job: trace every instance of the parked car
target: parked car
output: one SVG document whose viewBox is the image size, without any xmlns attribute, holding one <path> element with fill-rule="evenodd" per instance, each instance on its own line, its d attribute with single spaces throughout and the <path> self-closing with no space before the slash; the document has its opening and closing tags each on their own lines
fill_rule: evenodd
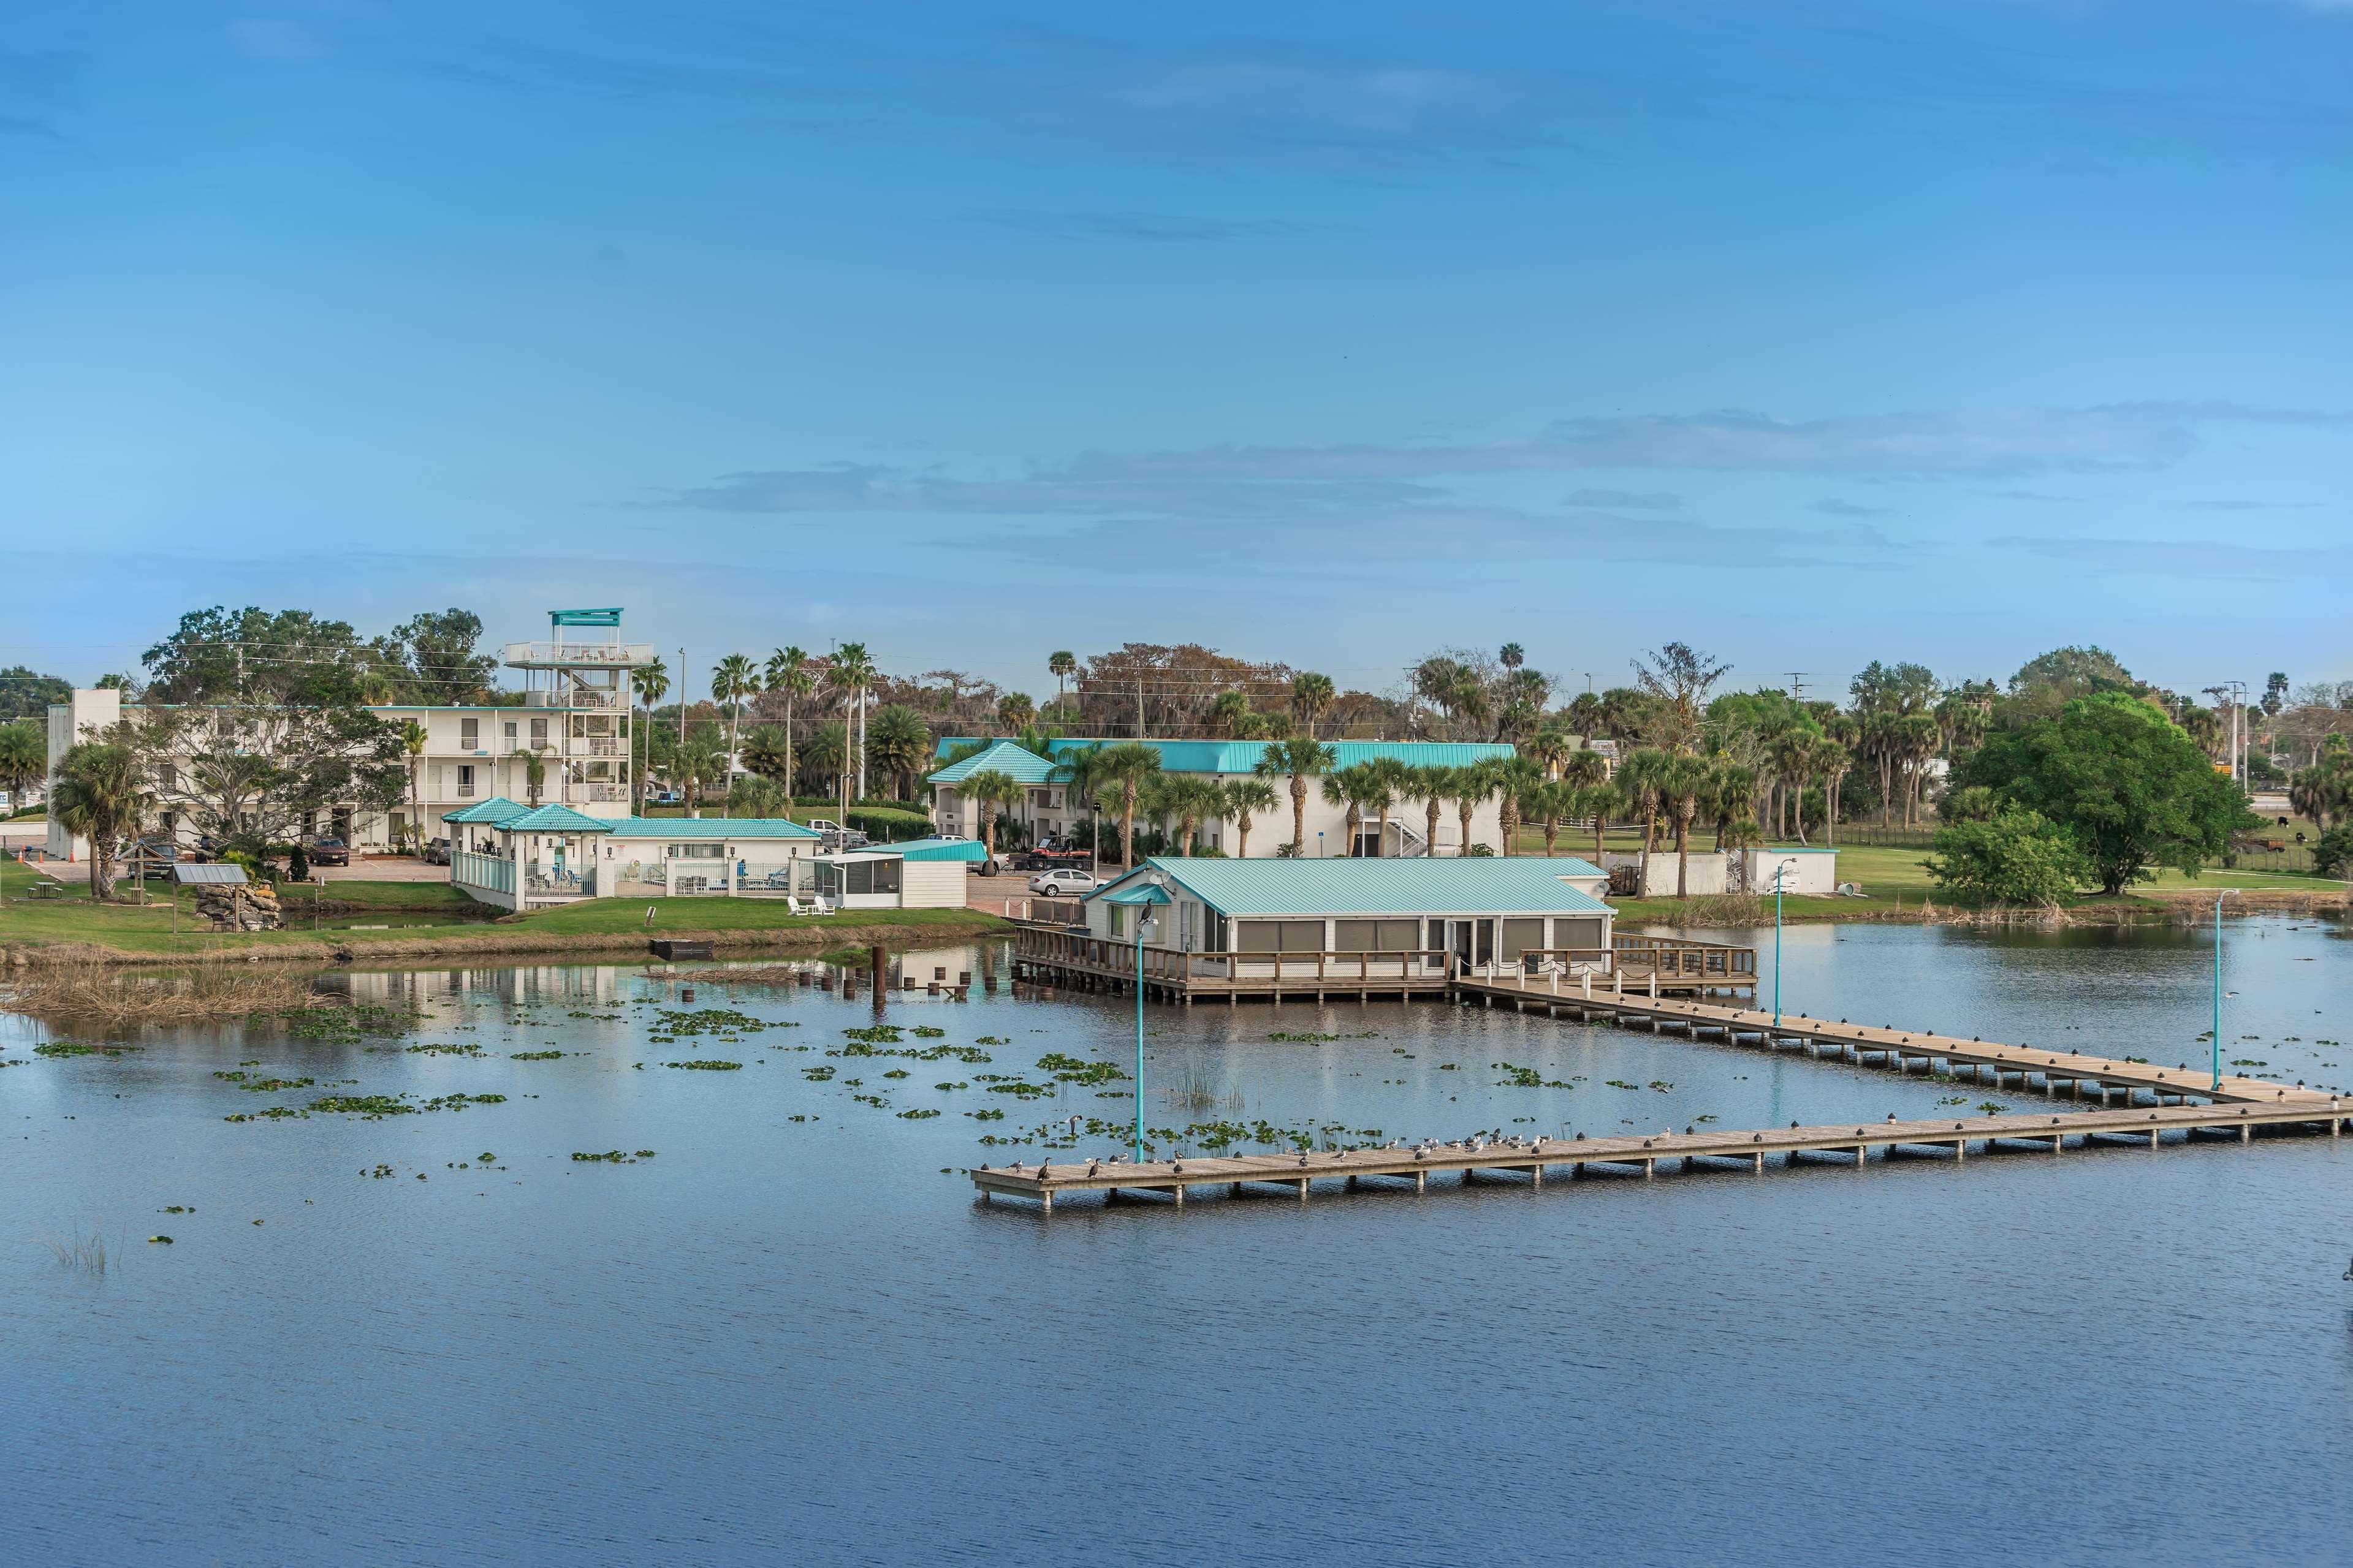
<svg viewBox="0 0 2353 1568">
<path fill-rule="evenodd" d="M 427 841 L 421 857 L 426 864 L 448 866 L 451 863 L 451 840 L 445 837 L 437 837 Z"/>
<path fill-rule="evenodd" d="M 825 847 L 829 850 L 867 847 L 871 842 L 868 835 L 862 831 L 844 828 L 841 825 L 829 819 L 811 819 L 807 826 L 813 830 L 820 834 L 826 841 Z"/>
<path fill-rule="evenodd" d="M 346 867 L 350 865 L 350 854 L 348 846 L 344 838 L 330 837 L 318 839 L 305 849 L 306 858 L 311 865 Z"/>
<path fill-rule="evenodd" d="M 1101 880 L 1082 867 L 1060 867 L 1038 873 L 1030 878 L 1028 887 L 1032 893 L 1051 896 L 1082 896 L 1103 885 Z"/>
<path fill-rule="evenodd" d="M 1085 868 L 1090 863 L 1090 853 L 1083 849 L 1046 847 L 1042 847 L 1018 852 L 1011 858 L 1013 868 L 1018 871 L 1039 871 L 1073 868 Z"/>
</svg>

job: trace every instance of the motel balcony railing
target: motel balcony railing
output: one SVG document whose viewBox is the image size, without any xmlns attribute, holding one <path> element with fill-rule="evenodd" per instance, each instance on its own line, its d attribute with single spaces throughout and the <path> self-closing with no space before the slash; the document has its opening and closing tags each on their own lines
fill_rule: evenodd
<svg viewBox="0 0 2353 1568">
<path fill-rule="evenodd" d="M 1336 989 L 1354 984 L 1409 981 L 1440 983 L 1448 978 L 1451 955 L 1442 949 L 1295 952 L 1192 952 L 1146 942 L 1140 951 L 1144 977 L 1147 982 L 1208 987 L 1324 983 Z M 1031 925 L 1016 934 L 1016 954 L 1124 978 L 1134 975 L 1139 956 L 1133 939 L 1106 938 Z"/>
<path fill-rule="evenodd" d="M 599 666 L 637 667 L 652 663 L 656 656 L 653 645 L 645 643 L 585 642 L 535 640 L 507 643 L 502 651 L 502 661 L 509 666 L 543 667 Z"/>
</svg>

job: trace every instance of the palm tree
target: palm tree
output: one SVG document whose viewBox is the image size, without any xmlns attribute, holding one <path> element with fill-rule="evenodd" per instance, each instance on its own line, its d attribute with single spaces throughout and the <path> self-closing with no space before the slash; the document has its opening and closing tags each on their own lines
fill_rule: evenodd
<svg viewBox="0 0 2353 1568">
<path fill-rule="evenodd" d="M 1294 858 L 1303 854 L 1304 814 L 1308 795 L 1307 778 L 1327 773 L 1336 761 L 1336 752 L 1330 747 L 1309 737 L 1291 737 L 1268 743 L 1253 771 L 1261 779 L 1287 776 L 1293 816 L 1293 830 L 1290 851 Z"/>
<path fill-rule="evenodd" d="M 1014 692 L 1001 697 L 996 708 L 996 718 L 1000 728 L 1018 733 L 1031 724 L 1036 717 L 1034 701 L 1025 693 Z"/>
<path fill-rule="evenodd" d="M 1628 756 L 1620 771 L 1620 788 L 1641 820 L 1642 832 L 1637 897 L 1649 897 L 1648 873 L 1654 839 L 1665 767 L 1672 753 L 1658 748 L 1641 747 Z"/>
<path fill-rule="evenodd" d="M 1513 641 L 1504 644 L 1499 653 L 1499 661 L 1507 671 L 1515 671 L 1524 666 L 1525 661 L 1525 650 L 1520 643 Z"/>
<path fill-rule="evenodd" d="M 410 807 L 410 828 L 418 845 L 422 845 L 424 837 L 419 784 L 419 770 L 427 750 L 428 736 L 425 726 L 415 718 L 403 720 L 396 731 L 401 749 L 407 761 Z"/>
<path fill-rule="evenodd" d="M 1345 805 L 1345 856 L 1354 857 L 1358 854 L 1359 829 L 1365 811 L 1377 799 L 1387 798 L 1393 793 L 1368 763 L 1357 763 L 1331 773 L 1323 779 L 1322 795 L 1328 804 Z"/>
<path fill-rule="evenodd" d="M 1236 823 L 1236 858 L 1248 858 L 1248 842 L 1256 813 L 1275 810 L 1279 803 L 1273 789 L 1261 779 L 1252 776 L 1229 780 L 1224 786 L 1222 815 Z"/>
<path fill-rule="evenodd" d="M 984 769 L 968 775 L 958 787 L 966 799 L 973 803 L 978 817 L 986 853 L 991 860 L 995 858 L 994 837 L 999 808 L 1020 803 L 1026 791 L 1020 783 L 1000 770 Z"/>
<path fill-rule="evenodd" d="M 817 679 L 808 655 L 796 645 L 789 645 L 773 651 L 765 669 L 766 691 L 782 695 L 785 700 L 784 745 L 785 754 L 783 775 L 787 795 L 794 789 L 794 720 L 797 700 L 813 693 Z"/>
<path fill-rule="evenodd" d="M 1245 738 L 1242 733 L 1252 716 L 1248 695 L 1240 689 L 1228 689 L 1218 694 L 1211 703 L 1209 716 L 1212 727 L 1228 738 Z"/>
<path fill-rule="evenodd" d="M 913 708 L 894 703 L 876 711 L 870 738 L 874 761 L 898 784 L 905 787 L 899 798 L 908 798 L 913 794 L 914 779 L 923 772 L 933 749 L 933 739 L 928 724 Z"/>
<path fill-rule="evenodd" d="M 1098 821 L 1096 806 L 1097 781 L 1094 770 L 1097 757 L 1103 747 L 1084 743 L 1065 747 L 1059 756 L 1053 757 L 1049 780 L 1064 787 L 1066 803 L 1084 803 L 1088 815 L 1092 868 L 1100 865 Z"/>
<path fill-rule="evenodd" d="M 1329 710 L 1335 698 L 1335 688 L 1328 676 L 1314 672 L 1304 672 L 1293 678 L 1291 692 L 1291 706 L 1294 716 L 1306 725 L 1309 739 L 1314 738 L 1316 723 L 1321 715 Z"/>
<path fill-rule="evenodd" d="M 1185 857 L 1195 855 L 1199 826 L 1205 820 L 1223 814 L 1227 797 L 1225 792 L 1215 781 L 1194 774 L 1167 775 L 1160 804 L 1179 826 Z"/>
<path fill-rule="evenodd" d="M 1578 787 L 1559 780 L 1547 780 L 1537 784 L 1525 794 L 1522 802 L 1522 811 L 1542 824 L 1545 855 L 1549 859 L 1557 854 L 1557 842 L 1565 818 L 1574 814 L 1579 793 Z"/>
<path fill-rule="evenodd" d="M 645 778 L 652 770 L 652 715 L 654 708 L 669 689 L 670 681 L 666 665 L 658 658 L 648 664 L 635 668 L 631 672 L 631 689 L 645 711 L 643 765 L 635 767 L 633 813 L 643 815 Z"/>
<path fill-rule="evenodd" d="M 1704 759 L 1688 753 L 1672 755 L 1660 771 L 1656 785 L 1672 817 L 1676 835 L 1677 869 L 1677 899 L 1687 898 L 1688 882 L 1689 830 L 1701 799 L 1712 783 L 1711 768 Z"/>
<path fill-rule="evenodd" d="M 1384 791 L 1374 801 L 1379 818 L 1379 837 L 1377 846 L 1377 854 L 1386 855 L 1390 813 L 1393 807 L 1400 807 L 1413 796 L 1415 767 L 1394 758 L 1377 758 L 1369 765 L 1375 769 L 1384 785 Z"/>
<path fill-rule="evenodd" d="M 867 740 L 866 695 L 878 673 L 863 642 L 843 643 L 834 655 L 829 678 L 833 686 L 846 693 L 850 702 L 849 728 L 853 738 L 851 747 L 858 795 L 862 797 L 868 791 L 866 743 Z"/>
<path fill-rule="evenodd" d="M 702 790 L 724 781 L 731 763 L 715 726 L 705 724 L 695 727 L 679 751 L 676 766 L 686 792 L 686 807 L 690 816 L 699 816 L 698 806 Z"/>
<path fill-rule="evenodd" d="M 1507 857 L 1515 852 L 1517 835 L 1523 816 L 1522 804 L 1527 793 L 1545 782 L 1543 771 L 1532 758 L 1515 755 L 1506 758 L 1499 758 L 1487 764 L 1494 786 L 1501 795 L 1499 826 L 1502 837 L 1502 853 Z"/>
<path fill-rule="evenodd" d="M 1123 826 L 1122 865 L 1134 867 L 1134 824 L 1138 804 L 1147 784 L 1161 770 L 1160 753 L 1155 747 L 1137 742 L 1125 742 L 1099 748 L 1089 768 L 1090 780 L 1097 795 L 1107 791 L 1117 800 Z"/>
<path fill-rule="evenodd" d="M 1543 766 L 1546 779 L 1557 779 L 1568 757 L 1579 749 L 1573 742 L 1575 739 L 1565 728 L 1547 723 L 1519 746 L 1519 751 Z"/>
<path fill-rule="evenodd" d="M 47 768 L 47 742 L 42 727 L 30 719 L 0 723 L 0 791 L 6 791 L 13 804 L 22 806 L 22 795 L 34 784 L 45 778 Z"/>
<path fill-rule="evenodd" d="M 731 760 L 737 750 L 743 701 L 760 689 L 757 674 L 750 658 L 742 654 L 728 654 L 713 668 L 712 691 L 713 700 L 728 706 L 729 713 L 727 745 Z"/>
<path fill-rule="evenodd" d="M 1069 650 L 1056 650 L 1049 656 L 1048 670 L 1057 680 L 1056 706 L 1058 714 L 1067 723 L 1067 715 L 1062 712 L 1065 703 L 1065 684 L 1068 679 L 1076 673 L 1079 665 L 1074 653 Z"/>
<path fill-rule="evenodd" d="M 837 720 L 826 720 L 815 725 L 808 738 L 795 756 L 796 766 L 808 769 L 813 777 L 828 781 L 824 794 L 838 795 L 849 766 L 849 735 L 846 724 Z M 802 786 L 803 794 L 813 793 Z"/>
<path fill-rule="evenodd" d="M 92 741 L 77 743 L 60 758 L 56 783 L 49 800 L 49 814 L 70 834 L 88 838 L 91 847 L 91 891 L 94 900 L 109 902 L 113 897 L 113 870 L 118 839 L 135 835 L 153 799 L 146 786 L 143 766 L 132 747 L 120 742 Z"/>
<path fill-rule="evenodd" d="M 1450 795 L 1457 809 L 1461 840 L 1458 856 L 1472 855 L 1472 824 L 1476 809 L 1497 793 L 1493 769 L 1482 763 L 1447 769 Z"/>
<path fill-rule="evenodd" d="M 545 763 L 541 753 L 527 747 L 517 747 L 511 754 L 510 760 L 522 764 L 528 792 L 530 805 L 534 808 L 538 807 L 545 779 Z"/>
<path fill-rule="evenodd" d="M 1437 836 L 1444 805 L 1451 796 L 1454 769 L 1441 763 L 1411 768 L 1402 793 L 1406 799 L 1422 801 L 1425 814 L 1424 858 L 1435 858 Z"/>
</svg>

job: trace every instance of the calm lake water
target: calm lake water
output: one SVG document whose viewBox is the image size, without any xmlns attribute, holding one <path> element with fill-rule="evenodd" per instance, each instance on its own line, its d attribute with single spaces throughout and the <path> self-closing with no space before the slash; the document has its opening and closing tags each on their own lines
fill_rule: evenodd
<svg viewBox="0 0 2353 1568">
<path fill-rule="evenodd" d="M 279 1027 L 154 1033 L 126 1055 L 33 1058 L 48 1031 L 0 1014 L 0 1111 L 14 1132 L 0 1168 L 0 1460 L 9 1482 L 0 1559 L 25 1563 L 1391 1563 L 2353 1561 L 2353 1139 L 1975 1159 L 1380 1194 L 1034 1210 L 976 1204 L 961 1168 L 1037 1152 L 979 1144 L 1074 1112 L 1124 1123 L 1128 1082 L 1060 1084 L 1044 1100 L 992 1092 L 982 1073 L 1050 1083 L 1042 1055 L 1130 1064 L 1132 1016 L 1120 999 L 892 1001 L 888 1017 L 991 1060 L 828 1057 L 872 1009 L 810 990 L 696 988 L 695 1004 L 794 1026 L 656 1040 L 679 984 L 607 966 L 350 975 L 360 995 L 421 1003 L 423 1022 L 399 1037 L 290 1038 Z M 1150 1011 L 1145 1110 L 1153 1125 L 1227 1121 L 1407 1136 L 1916 1116 L 1980 1089 L 1501 1013 L 1356 1004 Z M 2211 956 L 2204 935 L 2158 931 L 2018 937 L 1893 926 L 1791 931 L 1784 979 L 1791 1007 L 2175 1062 L 2202 1051 Z M 2289 1080 L 2352 1084 L 2345 937 L 2313 922 L 2263 919 L 2230 928 L 2228 1055 Z M 506 1097 L 407 1116 L 223 1120 L 326 1094 Z M 60 1265 L 41 1244 L 100 1232 L 111 1251 L 104 1276 Z M 1505 1061 L 1573 1088 L 1506 1088 Z M 618 1165 L 570 1158 L 615 1149 L 656 1156 Z M 738 1072 L 664 1068 L 697 1058 L 742 1061 Z M 963 950 L 910 961 L 972 969 Z"/>
</svg>

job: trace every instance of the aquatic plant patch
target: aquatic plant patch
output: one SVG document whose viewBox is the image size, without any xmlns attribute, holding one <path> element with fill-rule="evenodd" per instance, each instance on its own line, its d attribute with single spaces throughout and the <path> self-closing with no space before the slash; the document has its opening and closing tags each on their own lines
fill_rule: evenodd
<svg viewBox="0 0 2353 1568">
<path fill-rule="evenodd" d="M 136 1046 L 106 1044 L 88 1044 L 73 1042 L 48 1042 L 32 1047 L 35 1055 L 47 1058 L 61 1058 L 95 1055 L 114 1056 L 142 1048 Z"/>
<path fill-rule="evenodd" d="M 663 1063 L 666 1068 L 707 1071 L 730 1071 L 740 1070 L 742 1064 L 736 1061 L 706 1058 Z"/>
<path fill-rule="evenodd" d="M 548 1049 L 538 1051 L 510 1053 L 511 1059 L 521 1061 L 536 1061 L 560 1059 L 566 1054 L 559 1049 Z"/>
<path fill-rule="evenodd" d="M 1126 1079 L 1127 1075 L 1110 1063 L 1098 1061 L 1089 1062 L 1058 1052 L 1039 1058 L 1037 1065 L 1039 1069 L 1050 1072 L 1058 1081 L 1092 1086 Z"/>
</svg>

